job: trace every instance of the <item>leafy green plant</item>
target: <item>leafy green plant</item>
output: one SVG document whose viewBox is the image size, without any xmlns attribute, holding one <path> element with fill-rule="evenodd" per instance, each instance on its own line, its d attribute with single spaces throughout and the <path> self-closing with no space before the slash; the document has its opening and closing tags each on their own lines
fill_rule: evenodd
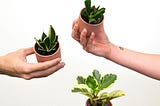
<svg viewBox="0 0 160 106">
<path fill-rule="evenodd" d="M 86 78 L 82 76 L 78 76 L 76 80 L 77 80 L 77 84 L 73 86 L 72 92 L 77 93 L 79 93 L 88 97 L 89 97 L 90 102 L 91 106 L 103 106 L 111 100 L 118 97 L 124 96 L 125 94 L 124 92 L 120 90 L 116 90 L 110 93 L 106 92 L 104 92 L 100 94 L 101 91 L 109 87 L 114 83 L 117 78 L 118 77 L 114 74 L 106 74 L 102 76 L 99 72 L 98 70 L 93 70 L 92 75 L 88 75 L 87 78 Z"/>
<path fill-rule="evenodd" d="M 96 7 L 95 6 L 94 4 L 92 7 L 91 2 L 91 0 L 86 0 L 84 1 L 85 7 L 82 11 L 81 14 L 82 19 L 88 23 L 91 24 L 96 24 L 100 23 L 103 19 L 103 15 L 105 12 L 105 8 L 100 8 L 100 6 Z"/>
<path fill-rule="evenodd" d="M 59 44 L 58 46 L 58 34 L 57 36 L 54 29 L 51 24 L 49 30 L 48 35 L 43 32 L 41 38 L 42 39 L 38 39 L 34 38 L 36 42 L 37 45 L 36 50 L 39 54 L 44 55 L 50 55 L 54 53 L 58 48 Z"/>
</svg>

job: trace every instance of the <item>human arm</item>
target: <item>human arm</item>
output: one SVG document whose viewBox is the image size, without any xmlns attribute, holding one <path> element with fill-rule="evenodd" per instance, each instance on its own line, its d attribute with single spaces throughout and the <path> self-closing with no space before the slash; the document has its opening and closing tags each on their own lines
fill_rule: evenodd
<svg viewBox="0 0 160 106">
<path fill-rule="evenodd" d="M 124 66 L 140 73 L 155 79 L 160 80 L 160 55 L 158 54 L 151 54 L 139 52 L 128 49 L 121 47 L 118 46 L 113 44 L 110 44 L 111 51 L 109 51 L 111 52 L 107 54 L 105 58 L 106 58 L 120 65 Z"/>
<path fill-rule="evenodd" d="M 150 77 L 155 79 L 160 80 L 160 55 L 156 54 L 151 54 L 143 53 L 131 50 L 121 47 L 118 46 L 110 42 L 108 38 L 106 33 L 104 32 L 98 33 L 96 36 L 93 32 L 90 37 L 88 37 L 86 36 L 87 30 L 85 29 L 81 32 L 78 31 L 79 27 L 77 21 L 74 21 L 73 25 L 72 36 L 73 38 L 79 42 L 82 46 L 84 50 L 95 55 L 103 57 L 112 61 L 118 64 L 126 67 L 133 70 Z"/>
<path fill-rule="evenodd" d="M 27 60 L 27 56 L 28 56 L 34 53 L 33 48 L 26 48 L 24 49 L 20 49 L 14 52 L 9 53 L 3 56 L 0 56 L 0 74 L 3 74 L 11 76 L 23 78 L 28 80 L 28 79 L 44 77 L 48 76 L 55 72 L 64 67 L 65 63 L 60 61 L 62 60 L 59 58 L 49 61 L 38 63 L 28 63 Z"/>
</svg>

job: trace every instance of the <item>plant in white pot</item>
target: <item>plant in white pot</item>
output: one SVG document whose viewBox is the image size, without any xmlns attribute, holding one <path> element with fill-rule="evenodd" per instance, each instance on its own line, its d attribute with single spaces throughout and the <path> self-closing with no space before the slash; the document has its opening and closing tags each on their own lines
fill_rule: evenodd
<svg viewBox="0 0 160 106">
<path fill-rule="evenodd" d="M 84 106 L 112 106 L 111 100 L 115 98 L 117 98 L 125 95 L 125 93 L 121 90 L 116 90 L 109 93 L 110 92 L 102 92 L 102 90 L 104 90 L 111 86 L 115 81 L 117 78 L 118 77 L 114 74 L 106 74 L 102 76 L 99 72 L 98 70 L 93 70 L 92 75 L 88 75 L 87 77 L 79 76 L 78 76 L 76 80 L 77 80 L 77 84 L 72 88 L 72 92 L 77 93 L 79 93 L 88 97 L 87 102 L 86 100 L 86 105 Z"/>
<path fill-rule="evenodd" d="M 38 62 L 41 62 L 50 60 L 54 59 L 58 57 L 61 57 L 60 45 L 58 39 L 58 35 L 56 35 L 54 28 L 52 26 L 51 24 L 49 30 L 48 35 L 43 32 L 41 38 L 39 39 L 35 38 L 36 44 L 35 42 L 34 49 L 36 56 Z"/>
<path fill-rule="evenodd" d="M 89 36 L 91 33 L 92 32 L 94 31 L 95 33 L 96 34 L 100 32 L 104 31 L 103 26 L 102 28 L 104 19 L 105 8 L 100 8 L 100 6 L 96 7 L 96 6 L 91 4 L 91 0 L 86 0 L 84 1 L 85 7 L 81 10 L 78 21 L 80 28 L 79 30 L 80 32 L 84 29 L 82 28 L 86 28 L 88 32 L 87 35 Z"/>
</svg>

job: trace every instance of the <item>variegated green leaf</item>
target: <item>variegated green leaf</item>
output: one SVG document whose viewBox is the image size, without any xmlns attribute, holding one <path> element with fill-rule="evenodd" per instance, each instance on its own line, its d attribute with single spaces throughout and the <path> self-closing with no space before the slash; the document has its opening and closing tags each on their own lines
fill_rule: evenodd
<svg viewBox="0 0 160 106">
<path fill-rule="evenodd" d="M 117 90 L 112 92 L 109 94 L 109 96 L 110 100 L 114 98 L 117 98 L 125 95 L 125 93 L 121 90 Z"/>
<path fill-rule="evenodd" d="M 86 82 L 87 86 L 93 90 L 94 92 L 95 90 L 98 86 L 94 78 L 94 77 L 89 75 L 87 78 Z"/>
<path fill-rule="evenodd" d="M 102 80 L 100 86 L 101 91 L 102 90 L 108 87 L 115 82 L 115 81 L 117 77 L 115 74 L 106 74 L 103 78 L 102 76 Z"/>
<path fill-rule="evenodd" d="M 78 84 L 85 84 L 86 80 L 84 77 L 80 76 L 78 76 L 77 79 Z"/>
<path fill-rule="evenodd" d="M 71 90 L 73 91 L 71 92 L 77 92 L 86 96 L 90 98 L 92 97 L 92 94 L 85 88 L 75 88 Z"/>
<path fill-rule="evenodd" d="M 100 82 L 101 75 L 98 70 L 93 70 L 93 73 L 92 73 L 94 77 L 97 81 L 99 84 Z"/>
</svg>

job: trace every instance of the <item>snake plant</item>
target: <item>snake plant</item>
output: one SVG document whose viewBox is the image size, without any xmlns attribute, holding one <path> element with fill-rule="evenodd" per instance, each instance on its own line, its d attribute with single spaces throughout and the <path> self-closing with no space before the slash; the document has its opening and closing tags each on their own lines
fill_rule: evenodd
<svg viewBox="0 0 160 106">
<path fill-rule="evenodd" d="M 100 8 L 100 6 L 96 7 L 94 4 L 92 7 L 91 2 L 91 0 L 86 0 L 84 1 L 85 7 L 82 11 L 81 14 L 82 19 L 88 23 L 91 24 L 96 24 L 100 23 L 103 19 L 103 15 L 105 12 L 105 8 Z"/>
<path fill-rule="evenodd" d="M 58 35 L 56 35 L 54 28 L 52 26 L 51 24 L 49 30 L 48 35 L 43 32 L 41 38 L 41 39 L 34 38 L 36 42 L 37 46 L 36 50 L 39 54 L 44 55 L 50 55 L 54 53 L 58 48 L 59 44 L 58 46 Z"/>
<path fill-rule="evenodd" d="M 114 83 L 117 78 L 117 75 L 113 74 L 106 74 L 102 76 L 99 72 L 98 70 L 93 70 L 92 75 L 91 75 L 86 76 L 88 77 L 78 76 L 76 80 L 77 82 L 77 84 L 73 86 L 72 92 L 77 93 L 79 93 L 88 97 L 89 97 L 90 103 L 91 105 L 89 106 L 105 106 L 105 104 L 109 102 L 111 100 L 115 98 L 120 97 L 125 95 L 123 91 L 119 90 L 116 90 L 110 93 L 106 92 L 103 92 L 102 94 L 102 90 L 104 90 L 109 87 Z M 100 93 L 101 91 L 101 95 Z"/>
</svg>

